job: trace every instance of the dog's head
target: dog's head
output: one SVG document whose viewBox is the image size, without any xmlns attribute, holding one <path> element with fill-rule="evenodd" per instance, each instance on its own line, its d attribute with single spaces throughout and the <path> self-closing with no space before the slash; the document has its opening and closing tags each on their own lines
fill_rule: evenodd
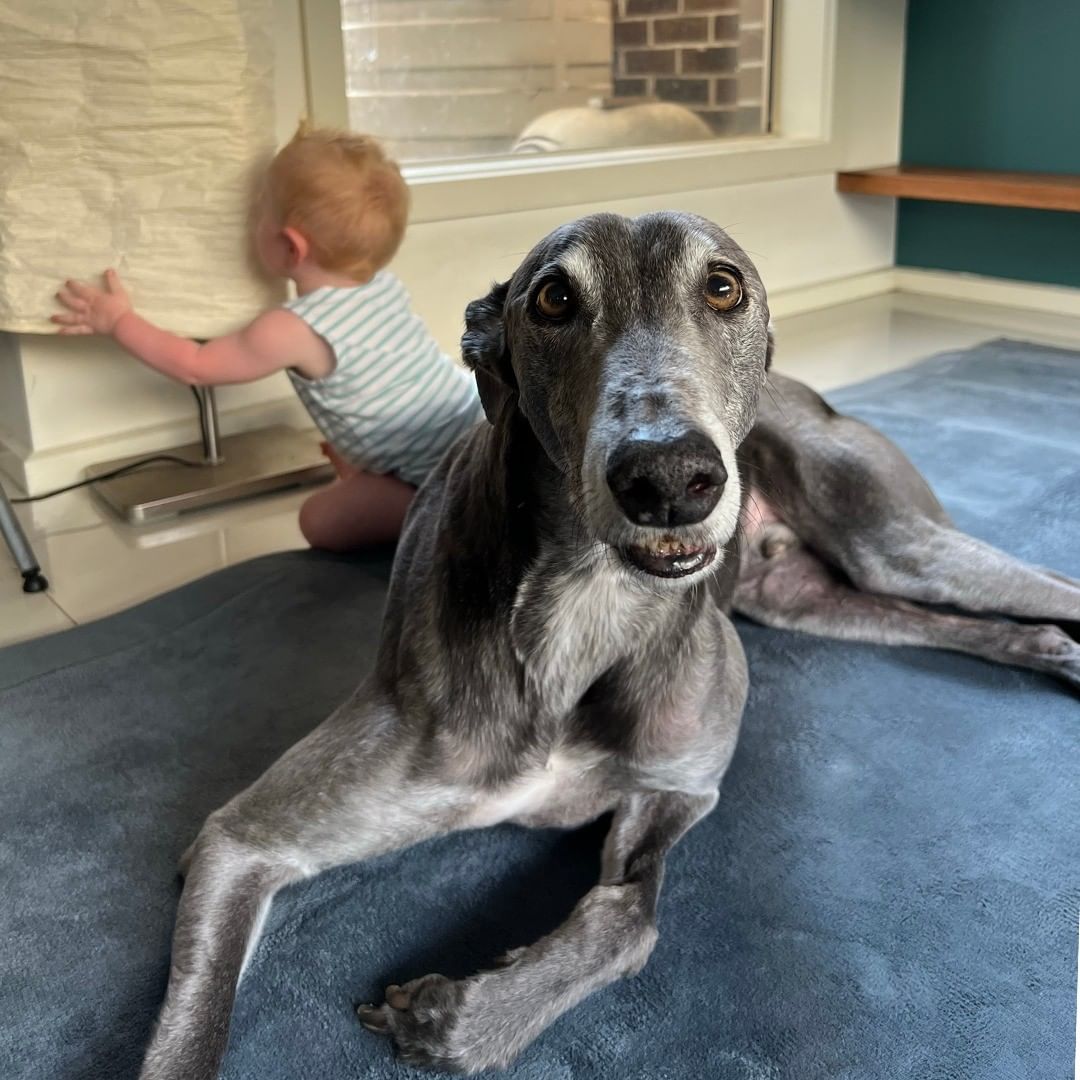
<svg viewBox="0 0 1080 1080">
<path fill-rule="evenodd" d="M 687 214 L 659 213 L 630 219 L 608 214 L 586 217 L 555 230 L 531 251 L 510 280 L 468 306 L 462 355 L 475 373 L 487 417 L 498 426 L 520 410 L 546 454 L 564 475 L 571 498 L 590 540 L 608 546 L 629 569 L 651 577 L 690 580 L 708 571 L 737 527 L 741 491 L 734 452 L 752 425 L 768 362 L 769 316 L 764 288 L 751 260 L 723 230 L 707 220 Z"/>
</svg>

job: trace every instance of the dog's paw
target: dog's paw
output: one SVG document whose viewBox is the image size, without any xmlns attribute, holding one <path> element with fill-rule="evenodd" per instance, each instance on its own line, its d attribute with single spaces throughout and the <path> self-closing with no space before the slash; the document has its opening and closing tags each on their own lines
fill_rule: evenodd
<svg viewBox="0 0 1080 1080">
<path fill-rule="evenodd" d="M 359 1006 L 359 1018 L 367 1029 L 393 1037 L 401 1059 L 409 1064 L 462 1074 L 509 1066 L 544 1025 L 534 1010 L 523 1012 L 522 997 L 516 990 L 513 972 L 525 950 L 512 950 L 497 968 L 456 982 L 436 973 L 399 986 L 388 986 L 384 1004 Z"/>
<path fill-rule="evenodd" d="M 1032 624 L 1018 627 L 1008 645 L 1006 660 L 1047 672 L 1064 681 L 1076 692 L 1080 692 L 1080 644 L 1061 627 L 1053 624 Z"/>
<path fill-rule="evenodd" d="M 459 1018 L 465 997 L 464 985 L 434 973 L 399 986 L 394 983 L 386 988 L 384 1005 L 359 1005 L 357 1012 L 361 1023 L 370 1031 L 391 1036 L 397 1045 L 400 1057 L 409 1064 L 459 1073 L 477 1072 L 484 1065 L 471 1063 L 455 1046 Z"/>
</svg>

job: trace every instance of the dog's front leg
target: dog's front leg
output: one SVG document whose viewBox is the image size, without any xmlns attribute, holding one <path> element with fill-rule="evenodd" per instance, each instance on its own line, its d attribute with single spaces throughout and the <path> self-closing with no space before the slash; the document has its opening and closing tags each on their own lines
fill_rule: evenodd
<svg viewBox="0 0 1080 1080">
<path fill-rule="evenodd" d="M 372 1030 L 392 1035 L 405 1062 L 463 1073 L 507 1065 L 556 1018 L 596 990 L 624 976 L 635 974 L 645 965 L 657 939 L 656 910 L 666 854 L 681 836 L 716 804 L 716 792 L 697 796 L 674 792 L 650 792 L 629 796 L 619 804 L 605 845 L 602 879 L 577 905 L 564 925 L 534 944 L 510 951 L 496 968 L 456 982 L 435 974 L 387 990 L 385 1005 L 360 1007 L 360 1019 Z"/>
<path fill-rule="evenodd" d="M 246 953 L 255 943 L 263 916 L 276 890 L 303 875 L 293 866 L 231 835 L 211 818 L 187 858 L 186 879 L 177 918 L 167 996 L 139 1080 L 211 1080 L 216 1079 L 227 1041 L 231 1012 Z"/>
<path fill-rule="evenodd" d="M 339 864 L 357 861 L 454 828 L 466 794 L 435 777 L 417 777 L 409 766 L 413 739 L 388 702 L 364 701 L 365 691 L 284 755 L 255 784 L 209 818 L 190 852 L 173 941 L 173 956 L 166 999 L 140 1074 L 141 1080 L 216 1080 L 227 1043 L 231 1013 L 239 979 L 275 892 L 286 884 Z"/>
</svg>

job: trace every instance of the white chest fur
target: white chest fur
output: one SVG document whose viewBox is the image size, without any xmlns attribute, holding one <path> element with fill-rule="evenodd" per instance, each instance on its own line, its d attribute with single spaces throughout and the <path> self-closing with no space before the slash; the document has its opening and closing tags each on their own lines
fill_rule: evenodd
<svg viewBox="0 0 1080 1080">
<path fill-rule="evenodd" d="M 518 594 L 510 627 L 515 650 L 533 687 L 549 712 L 558 715 L 569 709 L 604 671 L 634 648 L 635 630 L 646 599 L 609 560 L 610 556 L 601 550 L 590 558 L 589 565 L 567 570 L 539 564 L 525 577 Z"/>
</svg>

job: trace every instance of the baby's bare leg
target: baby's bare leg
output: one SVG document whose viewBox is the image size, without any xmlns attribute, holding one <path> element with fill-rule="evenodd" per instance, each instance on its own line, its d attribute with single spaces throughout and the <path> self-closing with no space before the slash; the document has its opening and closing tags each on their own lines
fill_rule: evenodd
<svg viewBox="0 0 1080 1080">
<path fill-rule="evenodd" d="M 300 529 L 311 547 L 341 552 L 397 540 L 416 489 L 394 476 L 376 474 L 358 470 L 350 475 L 344 476 L 308 498 L 300 510 Z"/>
</svg>

